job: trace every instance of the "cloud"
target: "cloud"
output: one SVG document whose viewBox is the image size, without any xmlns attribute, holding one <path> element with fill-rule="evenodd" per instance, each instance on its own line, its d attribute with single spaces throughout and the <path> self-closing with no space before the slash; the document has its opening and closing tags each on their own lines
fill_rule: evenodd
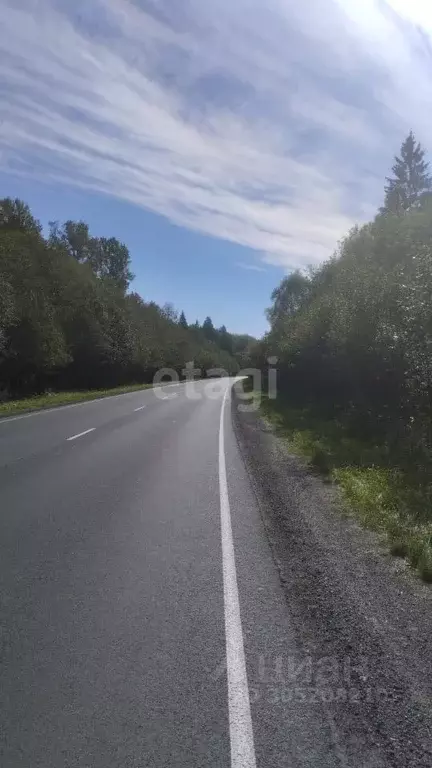
<svg viewBox="0 0 432 768">
<path fill-rule="evenodd" d="M 171 222 L 255 249 L 264 262 L 291 268 L 320 261 L 330 255 L 339 239 L 355 222 L 367 219 L 380 203 L 384 177 L 405 133 L 412 127 L 421 138 L 430 136 L 432 99 L 430 80 L 431 49 L 428 30 L 432 29 L 431 14 L 426 3 L 414 0 L 404 13 L 401 0 L 362 0 L 360 6 L 350 0 L 327 0 L 323 14 L 323 1 L 262 0 L 157 0 L 96 0 L 92 2 L 61 0 L 3 0 L 0 10 L 0 62 L 3 84 L 3 107 L 0 125 L 0 170 L 108 194 L 166 216 Z"/>
<path fill-rule="evenodd" d="M 250 271 L 259 272 L 261 273 L 266 271 L 267 270 L 263 267 L 256 265 L 258 264 L 250 263 L 239 262 L 235 265 L 243 270 Z"/>
</svg>

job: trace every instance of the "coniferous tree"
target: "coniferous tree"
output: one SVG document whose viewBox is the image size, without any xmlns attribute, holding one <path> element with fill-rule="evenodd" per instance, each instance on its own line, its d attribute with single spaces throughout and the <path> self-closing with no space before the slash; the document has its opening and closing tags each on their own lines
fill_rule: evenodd
<svg viewBox="0 0 432 768">
<path fill-rule="evenodd" d="M 215 341 L 216 339 L 217 333 L 212 322 L 211 317 L 207 316 L 203 324 L 202 328 L 205 338 L 210 341 Z"/>
<path fill-rule="evenodd" d="M 432 179 L 428 171 L 430 165 L 425 159 L 425 152 L 420 143 L 416 141 L 412 130 L 401 146 L 401 156 L 395 158 L 395 162 L 392 168 L 393 177 L 386 177 L 387 184 L 385 188 L 385 200 L 384 205 L 381 209 L 381 213 L 390 213 L 400 215 L 404 212 L 420 205 L 422 198 L 432 187 Z"/>
<path fill-rule="evenodd" d="M 180 315 L 179 322 L 179 324 L 182 328 L 187 329 L 188 329 L 188 325 L 186 317 L 184 312 L 182 311 Z"/>
</svg>

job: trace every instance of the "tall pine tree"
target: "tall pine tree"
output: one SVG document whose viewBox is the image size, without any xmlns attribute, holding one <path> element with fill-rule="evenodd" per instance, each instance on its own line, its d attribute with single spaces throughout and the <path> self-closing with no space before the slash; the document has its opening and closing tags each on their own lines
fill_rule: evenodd
<svg viewBox="0 0 432 768">
<path fill-rule="evenodd" d="M 432 189 L 432 179 L 428 171 L 430 165 L 425 159 L 425 152 L 420 143 L 416 141 L 412 130 L 401 146 L 401 157 L 396 157 L 392 170 L 394 176 L 386 178 L 387 184 L 385 188 L 385 200 L 384 205 L 381 209 L 381 213 L 391 213 L 400 215 L 404 212 L 420 205 L 423 196 Z"/>
</svg>

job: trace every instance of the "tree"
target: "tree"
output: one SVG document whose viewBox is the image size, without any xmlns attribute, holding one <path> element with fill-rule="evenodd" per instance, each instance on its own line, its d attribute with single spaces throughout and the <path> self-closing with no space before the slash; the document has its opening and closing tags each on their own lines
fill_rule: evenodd
<svg viewBox="0 0 432 768">
<path fill-rule="evenodd" d="M 0 296 L 0 361 L 2 350 L 6 347 L 7 341 L 7 330 L 13 326 L 16 318 L 16 309 L 13 290 L 10 282 L 2 272 L 0 266 L 0 283 L 1 287 Z"/>
<path fill-rule="evenodd" d="M 6 290 L 1 322 L 2 350 L 0 357 L 0 373 L 2 384 L 20 391 L 38 391 L 41 379 L 49 375 L 56 366 L 66 365 L 68 359 L 68 354 L 56 304 L 58 297 L 53 281 L 55 255 L 50 250 L 38 231 L 32 232 L 0 228 L 0 276 Z"/>
<path fill-rule="evenodd" d="M 208 315 L 204 321 L 202 328 L 205 338 L 209 341 L 215 341 L 217 333 L 211 319 Z"/>
<path fill-rule="evenodd" d="M 162 313 L 164 317 L 174 323 L 178 323 L 178 312 L 174 306 L 171 302 L 166 302 L 162 308 Z"/>
<path fill-rule="evenodd" d="M 231 334 L 227 330 L 226 326 L 224 324 L 217 332 L 218 335 L 217 342 L 220 348 L 224 350 L 230 354 L 232 354 L 233 350 L 233 340 Z"/>
<path fill-rule="evenodd" d="M 306 301 L 309 295 L 311 288 L 311 280 L 299 271 L 295 271 L 282 280 L 281 284 L 273 291 L 272 296 L 273 305 L 267 311 L 267 317 L 272 327 L 289 318 L 295 315 Z"/>
<path fill-rule="evenodd" d="M 13 396 L 42 391 L 47 387 L 60 389 L 104 387 L 135 382 L 150 382 L 159 367 L 169 367 L 181 372 L 188 361 L 193 360 L 199 369 L 223 368 L 233 374 L 238 371 L 238 362 L 212 340 L 207 340 L 199 326 L 189 328 L 184 313 L 180 316 L 171 304 L 162 308 L 153 302 L 146 303 L 136 294 L 125 294 L 131 276 L 129 269 L 130 258 L 127 247 L 114 238 L 92 237 L 85 222 L 68 221 L 63 225 L 53 222 L 46 241 L 26 204 L 8 199 L 0 203 L 0 390 Z"/>
<path fill-rule="evenodd" d="M 188 329 L 188 324 L 186 318 L 185 313 L 182 311 L 180 315 L 179 322 L 179 324 L 182 328 L 187 329 Z"/>
<path fill-rule="evenodd" d="M 77 261 L 81 263 L 85 262 L 89 259 L 90 253 L 90 237 L 88 225 L 83 221 L 75 222 L 69 219 L 61 226 L 56 222 L 49 222 L 50 230 L 49 241 L 51 245 L 64 247 L 68 254 Z"/>
<path fill-rule="evenodd" d="M 111 279 L 125 292 L 129 284 L 133 279 L 133 275 L 129 268 L 130 262 L 130 257 L 128 248 L 124 244 L 119 242 L 116 238 L 91 238 L 89 242 L 89 255 L 88 260 L 95 274 L 101 278 L 107 277 Z"/>
<path fill-rule="evenodd" d="M 384 205 L 381 209 L 381 213 L 390 213 L 398 215 L 420 205 L 423 195 L 432 189 L 432 178 L 428 172 L 429 164 L 425 159 L 425 152 L 420 143 L 416 142 L 412 130 L 401 146 L 401 156 L 395 158 L 395 162 L 392 168 L 393 177 L 386 177 L 387 184 L 385 188 L 385 200 Z"/>
<path fill-rule="evenodd" d="M 0 202 L 0 229 L 18 230 L 37 235 L 41 233 L 41 225 L 33 216 L 28 205 L 19 199 L 3 198 Z"/>
<path fill-rule="evenodd" d="M 69 220 L 61 226 L 56 222 L 50 222 L 50 230 L 49 243 L 54 247 L 61 247 L 73 258 L 80 263 L 88 263 L 97 277 L 102 278 L 110 278 L 125 292 L 134 276 L 130 270 L 130 256 L 128 248 L 124 244 L 119 242 L 116 238 L 94 237 L 90 235 L 88 225 L 83 221 L 76 222 Z"/>
</svg>

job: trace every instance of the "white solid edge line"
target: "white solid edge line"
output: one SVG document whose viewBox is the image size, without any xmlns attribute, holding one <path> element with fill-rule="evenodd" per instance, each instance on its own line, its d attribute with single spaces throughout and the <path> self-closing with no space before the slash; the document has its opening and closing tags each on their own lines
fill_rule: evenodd
<svg viewBox="0 0 432 768">
<path fill-rule="evenodd" d="M 224 421 L 225 407 L 230 391 L 229 386 L 224 394 L 220 416 L 219 441 L 219 480 L 221 523 L 223 582 L 227 672 L 228 686 L 228 707 L 231 754 L 231 768 L 256 768 L 256 762 L 245 657 L 237 581 L 233 538 L 227 481 L 224 439 Z"/>
<path fill-rule="evenodd" d="M 71 441 L 75 440 L 92 432 L 95 431 L 96 428 L 90 428 L 90 429 L 75 435 L 67 438 L 67 441 Z"/>
</svg>

